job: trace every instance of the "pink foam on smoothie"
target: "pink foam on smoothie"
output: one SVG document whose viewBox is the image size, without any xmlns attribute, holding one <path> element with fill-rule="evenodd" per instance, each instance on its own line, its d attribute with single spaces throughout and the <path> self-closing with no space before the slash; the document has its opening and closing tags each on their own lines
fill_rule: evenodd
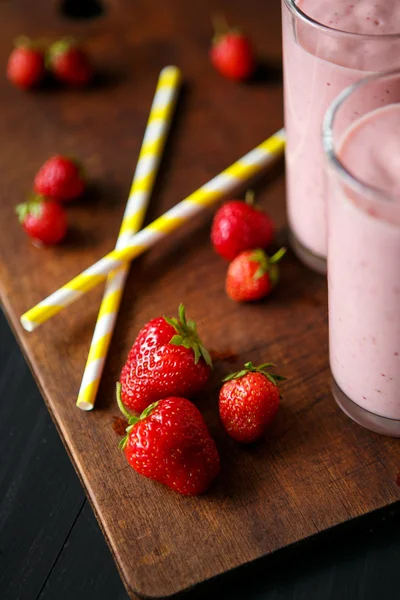
<svg viewBox="0 0 400 600">
<path fill-rule="evenodd" d="M 331 178 L 332 191 L 329 204 L 328 276 L 329 286 L 330 363 L 333 375 L 338 385 L 349 398 L 370 412 L 393 419 L 400 419 L 400 166 L 400 105 L 396 104 L 377 109 L 363 117 L 348 129 L 339 146 L 339 158 L 348 171 L 364 182 L 392 195 L 392 199 L 369 199 L 343 182 L 339 185 L 336 173 Z"/>
<path fill-rule="evenodd" d="M 342 162 L 348 169 L 353 176 L 365 183 L 381 190 L 390 196 L 397 197 L 400 204 L 400 107 L 397 103 L 376 110 L 361 118 L 350 130 L 340 145 L 339 155 Z M 379 207 L 375 208 L 379 213 Z"/>
<path fill-rule="evenodd" d="M 377 35 L 378 34 L 394 34 L 399 32 L 400 14 L 400 2 L 397 0 L 321 0 L 298 0 L 296 3 L 303 12 L 316 21 L 329 27 L 347 32 Z"/>
<path fill-rule="evenodd" d="M 327 193 L 321 131 L 324 114 L 335 97 L 345 88 L 371 73 L 397 68 L 400 54 L 400 37 L 381 37 L 389 34 L 400 33 L 400 0 L 300 0 L 296 3 L 299 9 L 313 19 L 333 29 L 313 25 L 303 19 L 294 17 L 283 0 L 283 12 L 285 117 L 285 127 L 287 135 L 286 159 L 287 165 L 287 204 L 290 227 L 299 242 L 314 254 L 327 256 Z M 368 35 L 368 37 L 340 33 L 340 31 Z"/>
</svg>

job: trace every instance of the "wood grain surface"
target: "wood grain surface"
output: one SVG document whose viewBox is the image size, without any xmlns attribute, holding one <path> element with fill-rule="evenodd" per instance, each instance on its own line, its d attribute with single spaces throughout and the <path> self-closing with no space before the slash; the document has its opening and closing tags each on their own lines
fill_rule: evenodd
<svg viewBox="0 0 400 600">
<path fill-rule="evenodd" d="M 7 600 L 122 600 L 128 598 L 94 516 L 32 376 L 1 311 L 0 312 L 0 451 L 2 458 L 0 485 L 0 599 Z M 185 600 L 203 600 L 207 598 L 238 600 L 327 600 L 398 600 L 400 549 L 400 501 L 389 506 L 302 541 L 199 585 L 184 593 Z M 21 412 L 21 398 L 24 402 Z"/>
<path fill-rule="evenodd" d="M 225 263 L 213 254 L 208 238 L 211 213 L 205 214 L 133 264 L 95 411 L 85 414 L 74 407 L 102 292 L 98 288 L 30 335 L 20 329 L 19 315 L 111 249 L 115 242 L 159 69 L 174 62 L 184 71 L 186 83 L 148 219 L 156 217 L 282 126 L 280 14 L 278 1 L 241 0 L 193 3 L 182 0 L 110 0 L 104 17 L 88 22 L 69 22 L 58 17 L 54 3 L 18 0 L 0 5 L 0 57 L 4 66 L 14 37 L 22 32 L 52 38 L 65 33 L 86 37 L 100 74 L 90 91 L 63 90 L 52 87 L 25 95 L 0 79 L 0 147 L 1 201 L 0 272 L 2 301 L 93 506 L 129 593 L 153 597 L 167 596 L 299 540 L 400 499 L 400 487 L 395 483 L 399 468 L 399 442 L 364 430 L 347 419 L 330 397 L 327 346 L 326 282 L 289 256 L 282 266 L 281 285 L 265 303 L 237 307 L 224 294 Z M 131 344 L 143 323 L 158 314 L 173 314 L 182 300 L 211 351 L 235 354 L 235 364 L 217 360 L 209 389 L 198 403 L 218 444 L 222 459 L 222 473 L 212 490 L 203 498 L 185 499 L 133 473 L 118 449 L 113 423 L 118 414 L 114 398 L 114 385 Z M 70 208 L 71 234 L 63 247 L 43 250 L 30 246 L 18 224 L 13 209 L 29 189 L 37 167 L 54 152 L 73 154 L 85 163 L 92 185 L 84 201 Z M 245 361 L 273 360 L 288 380 L 283 386 L 283 407 L 263 443 L 243 449 L 225 436 L 217 419 L 216 402 L 220 377 Z M 209 67 L 210 12 L 221 8 L 233 22 L 250 31 L 265 62 L 261 75 L 252 85 L 236 85 L 222 79 Z M 285 240 L 284 185 L 280 166 L 257 184 L 259 202 L 271 211 L 280 229 L 279 242 Z"/>
</svg>

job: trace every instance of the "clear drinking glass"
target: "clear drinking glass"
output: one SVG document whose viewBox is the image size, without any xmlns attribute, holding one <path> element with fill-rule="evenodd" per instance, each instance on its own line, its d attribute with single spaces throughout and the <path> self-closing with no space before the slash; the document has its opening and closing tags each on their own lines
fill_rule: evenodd
<svg viewBox="0 0 400 600">
<path fill-rule="evenodd" d="M 307 16 L 302 10 L 305 0 L 282 0 L 285 113 L 287 185 L 287 205 L 292 247 L 303 262 L 320 273 L 326 272 L 327 237 L 326 212 L 326 196 L 323 153 L 320 133 L 324 114 L 331 102 L 343 89 L 369 74 L 399 67 L 400 45 L 400 19 L 399 15 L 399 34 L 384 35 L 380 34 L 360 34 L 341 31 L 341 20 L 328 27 Z M 388 10 L 387 0 L 375 0 L 373 11 Z M 378 19 L 374 19 L 368 27 L 377 32 L 382 30 Z M 349 2 L 350 9 L 355 5 Z M 332 0 L 332 6 L 338 0 Z M 315 0 L 316 6 L 320 0 Z"/>
<path fill-rule="evenodd" d="M 327 168 L 328 196 L 328 268 L 330 365 L 333 378 L 333 391 L 336 401 L 351 418 L 365 427 L 384 434 L 400 437 L 400 70 L 389 73 L 370 76 L 342 92 L 327 111 L 323 125 L 323 143 Z"/>
</svg>

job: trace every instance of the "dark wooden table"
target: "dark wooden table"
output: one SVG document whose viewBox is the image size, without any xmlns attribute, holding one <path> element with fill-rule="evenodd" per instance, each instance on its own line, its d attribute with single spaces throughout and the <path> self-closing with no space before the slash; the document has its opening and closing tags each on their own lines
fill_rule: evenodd
<svg viewBox="0 0 400 600">
<path fill-rule="evenodd" d="M 81 486 L 42 399 L 39 391 L 3 315 L 0 315 L 0 599 L 6 600 L 129 600 L 114 563 Z M 185 595 L 186 600 L 198 600 L 209 596 L 235 600 L 398 600 L 400 587 L 400 508 L 399 504 L 338 528 L 224 576 Z"/>
</svg>

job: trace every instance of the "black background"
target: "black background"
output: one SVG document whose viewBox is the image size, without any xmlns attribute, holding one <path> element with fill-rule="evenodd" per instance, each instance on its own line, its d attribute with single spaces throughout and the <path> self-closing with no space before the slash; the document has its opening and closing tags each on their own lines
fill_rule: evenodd
<svg viewBox="0 0 400 600">
<path fill-rule="evenodd" d="M 45 406 L 38 389 L 4 316 L 0 314 L 0 600 L 129 600 L 84 492 Z M 185 600 L 197 600 L 208 597 L 257 600 L 400 600 L 400 502 L 393 506 L 308 540 L 194 589 L 182 595 Z"/>
</svg>

